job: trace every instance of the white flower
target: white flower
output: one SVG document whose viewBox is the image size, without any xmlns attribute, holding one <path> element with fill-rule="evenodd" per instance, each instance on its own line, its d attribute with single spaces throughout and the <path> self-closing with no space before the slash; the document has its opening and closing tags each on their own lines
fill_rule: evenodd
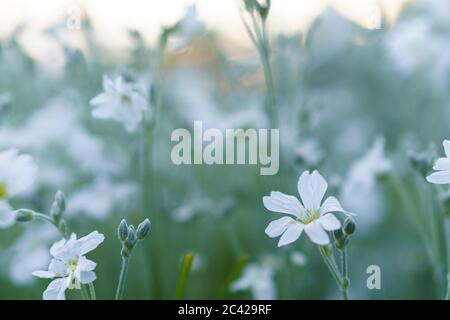
<svg viewBox="0 0 450 320">
<path fill-rule="evenodd" d="M 426 178 L 428 182 L 435 184 L 450 184 L 450 140 L 444 140 L 443 143 L 445 153 L 446 157 L 438 158 L 434 164 L 433 169 L 437 171 L 431 174 Z"/>
<path fill-rule="evenodd" d="M 109 119 L 114 120 L 123 124 L 128 132 L 135 132 L 139 124 L 143 119 L 144 113 L 148 108 L 147 102 L 144 96 L 136 90 L 136 86 L 130 83 L 125 83 L 122 77 L 117 77 L 114 81 L 105 75 L 103 78 L 103 92 L 98 95 L 91 100 L 90 104 L 95 108 L 92 112 L 93 116 L 100 119 Z"/>
<path fill-rule="evenodd" d="M 19 155 L 19 151 L 15 149 L 10 149 L 0 152 L 0 228 L 5 228 L 11 226 L 14 222 L 14 215 L 13 210 L 8 201 L 9 199 L 25 193 L 30 190 L 35 180 L 37 173 L 37 168 L 31 156 L 27 155 Z"/>
<path fill-rule="evenodd" d="M 232 292 L 250 289 L 254 298 L 257 300 L 272 300 L 276 298 L 276 288 L 273 277 L 274 277 L 274 273 L 273 269 L 269 266 L 263 264 L 261 265 L 253 263 L 248 265 L 243 271 L 241 277 L 231 284 L 230 288 Z"/>
<path fill-rule="evenodd" d="M 263 202 L 266 209 L 275 212 L 289 214 L 289 215 L 273 221 L 269 224 L 265 231 L 270 238 L 281 236 L 278 245 L 279 247 L 293 242 L 298 239 L 304 229 L 311 241 L 319 245 L 326 245 L 330 242 L 329 237 L 326 231 L 332 231 L 341 228 L 341 222 L 330 212 L 342 212 L 348 214 L 341 206 L 338 200 L 334 197 L 329 197 L 322 203 L 323 198 L 327 189 L 328 185 L 324 178 L 320 175 L 318 171 L 314 170 L 311 175 L 308 171 L 303 172 L 298 181 L 298 190 L 302 203 L 295 197 L 277 191 L 271 192 L 270 196 L 263 197 Z"/>
<path fill-rule="evenodd" d="M 197 14 L 197 10 L 195 4 L 189 6 L 185 14 L 181 20 L 176 24 L 176 32 L 172 38 L 172 42 L 171 47 L 176 51 L 180 51 L 184 49 L 191 44 L 194 38 L 201 34 L 204 28 L 203 23 L 198 19 Z"/>
<path fill-rule="evenodd" d="M 385 154 L 385 138 L 379 135 L 375 140 L 372 146 L 359 158 L 351 164 L 346 178 L 341 189 L 340 198 L 344 206 L 352 212 L 358 212 L 359 216 L 359 226 L 363 228 L 371 227 L 382 218 L 383 209 L 381 205 L 383 204 L 379 188 L 377 184 L 377 178 L 389 172 L 392 168 L 392 164 Z"/>
<path fill-rule="evenodd" d="M 104 235 L 94 231 L 88 235 L 77 240 L 76 236 L 73 232 L 68 240 L 62 239 L 54 244 L 50 249 L 50 253 L 53 257 L 47 271 L 35 271 L 32 275 L 42 278 L 54 279 L 43 293 L 43 300 L 65 300 L 65 289 L 80 289 L 80 284 L 87 284 L 95 281 L 96 275 L 93 271 L 97 264 L 83 256 L 89 252 L 95 249 L 98 245 L 104 241 Z"/>
</svg>

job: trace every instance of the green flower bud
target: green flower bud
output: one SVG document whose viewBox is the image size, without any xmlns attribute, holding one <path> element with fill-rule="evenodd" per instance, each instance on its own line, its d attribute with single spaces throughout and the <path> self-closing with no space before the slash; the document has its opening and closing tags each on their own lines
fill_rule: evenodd
<svg viewBox="0 0 450 320">
<path fill-rule="evenodd" d="M 348 242 L 348 239 L 342 228 L 337 230 L 336 230 L 333 232 L 335 240 L 335 246 L 340 250 L 344 249 L 344 248 Z"/>
<path fill-rule="evenodd" d="M 141 240 L 146 237 L 150 230 L 151 224 L 150 220 L 149 219 L 145 219 L 142 223 L 140 223 L 138 227 L 136 232 L 136 236 L 138 240 Z"/>
<path fill-rule="evenodd" d="M 136 233 L 134 228 L 131 224 L 128 228 L 128 233 L 127 238 L 124 242 L 124 246 L 129 249 L 132 249 L 134 246 L 137 240 L 136 237 Z"/>
<path fill-rule="evenodd" d="M 27 222 L 33 220 L 34 216 L 34 211 L 27 209 L 20 209 L 15 212 L 15 220 L 18 222 Z"/>
<path fill-rule="evenodd" d="M 122 242 L 123 242 L 127 239 L 128 235 L 128 226 L 125 220 L 123 219 L 122 219 L 118 227 L 117 231 L 119 240 Z"/>
<path fill-rule="evenodd" d="M 66 209 L 65 195 L 64 194 L 61 190 L 58 190 L 55 196 L 55 202 L 56 204 L 60 210 L 60 211 L 64 212 Z"/>
<path fill-rule="evenodd" d="M 347 217 L 345 221 L 344 222 L 344 226 L 343 228 L 346 235 L 350 235 L 354 233 L 356 228 L 356 224 L 354 219 L 351 217 Z"/>
</svg>

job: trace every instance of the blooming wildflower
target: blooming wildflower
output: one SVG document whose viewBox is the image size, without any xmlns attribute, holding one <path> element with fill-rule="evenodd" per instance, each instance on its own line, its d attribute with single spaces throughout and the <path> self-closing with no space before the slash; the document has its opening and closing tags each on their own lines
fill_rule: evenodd
<svg viewBox="0 0 450 320">
<path fill-rule="evenodd" d="M 382 203 L 377 187 L 377 178 L 389 172 L 392 168 L 392 164 L 385 154 L 385 141 L 383 137 L 378 137 L 369 150 L 365 153 L 350 166 L 348 174 L 342 186 L 341 197 L 342 202 L 345 207 L 354 212 L 358 212 L 360 216 L 359 222 L 362 227 L 370 226 L 383 216 L 379 213 L 383 211 L 379 208 Z"/>
<path fill-rule="evenodd" d="M 443 143 L 445 153 L 446 157 L 438 158 L 435 163 L 433 169 L 437 171 L 431 174 L 426 178 L 428 182 L 435 184 L 450 184 L 450 140 L 444 140 Z"/>
<path fill-rule="evenodd" d="M 230 289 L 234 292 L 243 290 L 250 289 L 254 298 L 257 300 L 272 300 L 276 298 L 276 288 L 273 277 L 274 277 L 274 273 L 273 268 L 267 265 L 263 264 L 262 265 L 253 263 L 246 266 L 242 273 L 242 276 L 232 283 Z"/>
<path fill-rule="evenodd" d="M 196 6 L 194 5 L 189 6 L 185 14 L 181 20 L 176 24 L 176 33 L 172 37 L 172 48 L 176 51 L 180 51 L 186 48 L 192 42 L 194 38 L 201 34 L 204 28 L 203 23 L 198 19 Z"/>
<path fill-rule="evenodd" d="M 15 149 L 11 149 L 0 152 L 0 228 L 5 228 L 11 226 L 15 221 L 13 210 L 8 202 L 9 199 L 15 197 L 28 191 L 33 184 L 37 174 L 37 168 L 31 156 L 27 155 L 19 155 L 19 151 Z"/>
<path fill-rule="evenodd" d="M 149 108 L 144 95 L 138 92 L 133 84 L 127 83 L 120 76 L 115 79 L 114 80 L 105 75 L 103 78 L 103 92 L 98 95 L 91 100 L 90 103 L 94 108 L 92 115 L 97 118 L 102 119 L 110 119 L 122 123 L 128 132 L 133 132 L 137 130 L 139 123 L 143 120 L 144 112 Z"/>
<path fill-rule="evenodd" d="M 334 197 L 329 197 L 322 203 L 323 198 L 327 189 L 328 185 L 324 178 L 315 170 L 311 174 L 307 171 L 302 173 L 298 181 L 298 190 L 302 203 L 295 197 L 277 191 L 271 192 L 270 196 L 263 197 L 263 202 L 266 209 L 275 212 L 283 213 L 291 215 L 272 221 L 268 226 L 265 231 L 270 238 L 281 236 L 277 246 L 286 245 L 293 242 L 298 239 L 304 229 L 311 241 L 319 245 L 326 245 L 330 243 L 329 237 L 326 231 L 338 230 L 341 226 L 340 221 L 330 212 L 342 212 L 348 214 L 341 206 L 338 200 Z"/>
<path fill-rule="evenodd" d="M 43 293 L 43 300 L 65 300 L 65 289 L 80 289 L 81 284 L 87 284 L 95 281 L 96 276 L 93 271 L 97 264 L 83 256 L 93 250 L 104 240 L 104 235 L 94 231 L 79 240 L 73 232 L 68 240 L 62 239 L 54 244 L 50 249 L 50 253 L 53 258 L 50 263 L 47 271 L 34 271 L 32 275 L 42 278 L 54 279 Z"/>
</svg>

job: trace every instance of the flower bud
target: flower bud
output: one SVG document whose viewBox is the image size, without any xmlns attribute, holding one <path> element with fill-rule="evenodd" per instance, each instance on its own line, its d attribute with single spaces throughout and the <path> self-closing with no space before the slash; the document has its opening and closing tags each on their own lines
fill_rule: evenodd
<svg viewBox="0 0 450 320">
<path fill-rule="evenodd" d="M 342 228 L 340 229 L 338 229 L 333 232 L 335 240 L 335 246 L 340 250 L 344 249 L 347 243 L 348 243 L 348 239 Z"/>
<path fill-rule="evenodd" d="M 63 212 L 66 210 L 66 206 L 65 197 L 64 193 L 60 190 L 58 190 L 55 196 L 55 202 L 59 209 Z"/>
<path fill-rule="evenodd" d="M 34 216 L 34 211 L 27 209 L 20 209 L 15 212 L 15 220 L 18 222 L 27 222 L 33 220 Z"/>
<path fill-rule="evenodd" d="M 122 219 L 118 227 L 117 231 L 118 237 L 121 242 L 123 242 L 127 239 L 128 235 L 128 226 L 125 220 L 123 219 Z"/>
<path fill-rule="evenodd" d="M 345 235 L 350 235 L 354 233 L 356 228 L 356 224 L 354 219 L 351 217 L 347 217 L 345 221 L 344 222 L 344 227 L 343 227 Z"/>
<path fill-rule="evenodd" d="M 149 219 L 145 219 L 144 221 L 140 223 L 138 227 L 136 232 L 136 236 L 138 240 L 141 240 L 146 237 L 150 230 L 151 224 Z"/>
<path fill-rule="evenodd" d="M 65 201 L 65 197 L 62 191 L 58 190 L 55 196 L 55 198 L 51 208 L 50 214 L 55 221 L 59 222 L 62 217 L 63 213 L 65 212 L 66 206 Z"/>
<path fill-rule="evenodd" d="M 124 246 L 129 249 L 132 249 L 134 246 L 137 240 L 136 239 L 136 233 L 134 228 L 131 224 L 128 228 L 128 234 L 126 239 L 124 242 Z"/>
</svg>

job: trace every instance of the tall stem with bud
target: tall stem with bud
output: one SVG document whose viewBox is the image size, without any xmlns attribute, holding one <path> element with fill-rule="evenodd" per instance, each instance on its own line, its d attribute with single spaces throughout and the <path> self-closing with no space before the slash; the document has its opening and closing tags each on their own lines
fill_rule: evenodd
<svg viewBox="0 0 450 320">
<path fill-rule="evenodd" d="M 121 242 L 122 246 L 121 252 L 122 262 L 116 294 L 115 298 L 118 300 L 122 299 L 124 291 L 129 262 L 131 254 L 137 243 L 139 241 L 143 240 L 148 234 L 150 230 L 151 225 L 150 220 L 146 219 L 142 222 L 141 222 L 136 230 L 133 225 L 128 225 L 125 220 L 121 221 L 118 227 L 118 237 Z"/>
</svg>

